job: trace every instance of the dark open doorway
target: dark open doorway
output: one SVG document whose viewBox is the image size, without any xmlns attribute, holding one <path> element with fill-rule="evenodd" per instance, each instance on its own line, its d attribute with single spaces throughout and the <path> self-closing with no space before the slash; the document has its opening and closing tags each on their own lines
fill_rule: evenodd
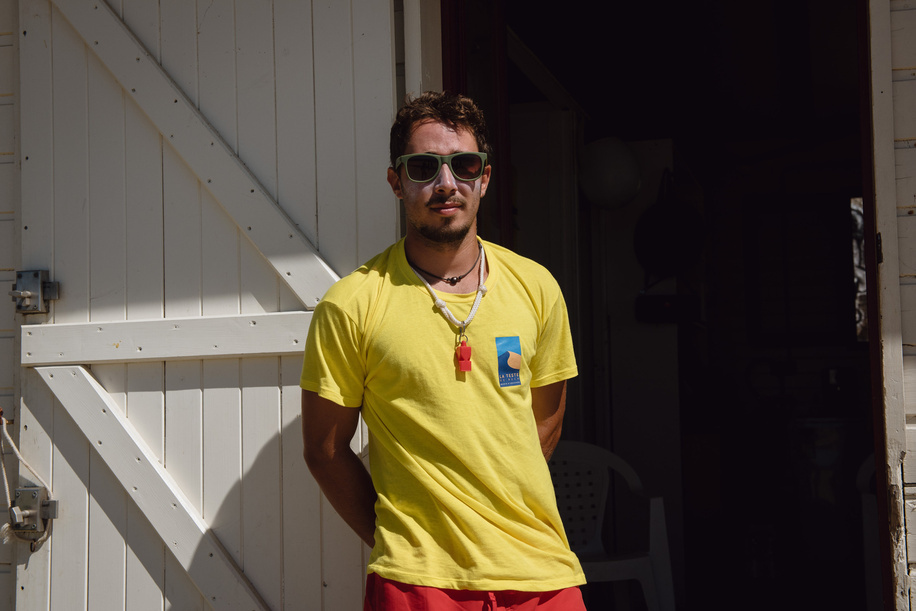
<svg viewBox="0 0 916 611">
<path fill-rule="evenodd" d="M 615 3 L 596 11 L 593 3 L 576 0 L 558 5 L 517 0 L 443 0 L 442 5 L 446 89 L 464 91 L 484 104 L 497 146 L 496 192 L 481 223 L 481 233 L 545 264 L 558 276 L 570 303 L 579 340 L 580 376 L 571 391 L 567 436 L 603 445 L 632 462 L 653 492 L 666 496 L 679 609 L 867 609 L 866 557 L 875 543 L 863 529 L 862 501 L 870 491 L 856 481 L 873 448 L 868 344 L 856 335 L 855 225 L 850 203 L 865 194 L 862 166 L 860 3 L 792 2 Z M 586 163 L 586 144 L 608 138 L 624 140 L 640 167 L 641 189 L 629 202 L 592 202 L 575 182 Z M 617 509 L 618 543 L 625 546 L 638 511 L 623 502 Z M 682 212 L 657 207 L 666 168 L 672 177 L 667 193 Z M 604 599 L 606 592 L 596 586 L 590 595 Z"/>
</svg>

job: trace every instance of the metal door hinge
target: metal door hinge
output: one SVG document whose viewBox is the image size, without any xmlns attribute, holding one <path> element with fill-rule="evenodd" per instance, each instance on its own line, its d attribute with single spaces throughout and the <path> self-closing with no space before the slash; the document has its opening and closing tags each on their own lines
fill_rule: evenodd
<svg viewBox="0 0 916 611">
<path fill-rule="evenodd" d="M 59 283 L 48 281 L 48 270 L 16 271 L 16 283 L 9 292 L 16 304 L 16 312 L 23 314 L 47 313 L 49 309 L 49 301 L 59 299 Z"/>
</svg>

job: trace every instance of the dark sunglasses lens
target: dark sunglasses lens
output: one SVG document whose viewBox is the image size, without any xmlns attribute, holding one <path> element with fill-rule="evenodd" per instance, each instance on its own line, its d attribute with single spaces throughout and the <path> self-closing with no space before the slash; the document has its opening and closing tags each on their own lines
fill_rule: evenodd
<svg viewBox="0 0 916 611">
<path fill-rule="evenodd" d="M 456 176 L 461 179 L 468 180 L 476 179 L 480 176 L 482 169 L 482 161 L 479 156 L 470 154 L 462 154 L 454 157 L 451 162 L 451 167 Z"/>
<path fill-rule="evenodd" d="M 440 165 L 439 160 L 435 157 L 428 155 L 421 155 L 409 158 L 406 163 L 406 167 L 408 176 L 411 180 L 422 182 L 431 180 L 438 172 Z"/>
</svg>

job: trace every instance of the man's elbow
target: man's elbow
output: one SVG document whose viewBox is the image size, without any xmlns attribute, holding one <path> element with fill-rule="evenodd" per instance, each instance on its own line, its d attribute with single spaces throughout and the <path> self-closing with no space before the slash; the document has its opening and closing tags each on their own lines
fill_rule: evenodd
<svg viewBox="0 0 916 611">
<path fill-rule="evenodd" d="M 331 444 L 314 443 L 310 444 L 306 440 L 303 454 L 306 465 L 313 476 L 319 479 L 323 476 L 333 477 L 347 466 L 355 459 L 359 460 L 348 445 L 338 447 Z"/>
<path fill-rule="evenodd" d="M 329 451 L 320 444 L 311 444 L 306 441 L 304 445 L 303 456 L 306 464 L 310 471 L 314 473 L 319 470 L 333 463 L 334 457 L 334 452 Z"/>
</svg>

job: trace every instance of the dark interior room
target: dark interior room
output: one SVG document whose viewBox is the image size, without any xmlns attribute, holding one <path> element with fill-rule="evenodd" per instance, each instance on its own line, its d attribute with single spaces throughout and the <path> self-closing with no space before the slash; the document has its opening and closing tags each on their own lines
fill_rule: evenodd
<svg viewBox="0 0 916 611">
<path fill-rule="evenodd" d="M 862 2 L 805 1 L 612 3 L 455 0 L 442 2 L 445 88 L 466 92 L 484 105 L 496 151 L 493 188 L 482 206 L 481 236 L 515 248 L 552 269 L 565 291 L 578 341 L 579 376 L 571 387 L 564 437 L 604 446 L 634 466 L 650 496 L 664 496 L 677 609 L 872 609 L 880 603 L 874 526 L 863 515 L 863 502 L 874 496 L 868 462 L 874 450 L 869 351 L 865 329 L 862 201 L 869 170 L 863 162 L 864 80 L 867 76 Z M 615 497 L 604 538 L 607 546 L 626 550 L 647 527 L 646 505 Z M 645 608 L 639 587 L 594 583 L 584 589 L 590 608 Z M 610 183 L 597 191 L 588 181 Z"/>
</svg>

